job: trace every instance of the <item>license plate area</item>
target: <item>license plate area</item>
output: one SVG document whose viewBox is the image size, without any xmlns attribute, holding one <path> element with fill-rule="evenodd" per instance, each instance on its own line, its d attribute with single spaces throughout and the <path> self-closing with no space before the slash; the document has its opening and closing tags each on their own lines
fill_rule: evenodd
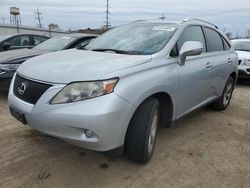
<svg viewBox="0 0 250 188">
<path fill-rule="evenodd" d="M 10 108 L 10 112 L 12 116 L 16 118 L 16 119 L 24 124 L 27 124 L 27 122 L 24 114 L 18 112 L 12 108 Z"/>
</svg>

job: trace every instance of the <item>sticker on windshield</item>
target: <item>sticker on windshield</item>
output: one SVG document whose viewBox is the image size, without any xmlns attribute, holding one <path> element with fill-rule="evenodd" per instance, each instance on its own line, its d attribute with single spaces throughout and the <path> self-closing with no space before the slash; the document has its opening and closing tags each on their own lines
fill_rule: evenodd
<svg viewBox="0 0 250 188">
<path fill-rule="evenodd" d="M 175 30 L 175 27 L 173 27 L 165 25 L 161 25 L 159 26 L 155 26 L 151 29 L 154 31 L 167 31 L 171 32 Z"/>
</svg>

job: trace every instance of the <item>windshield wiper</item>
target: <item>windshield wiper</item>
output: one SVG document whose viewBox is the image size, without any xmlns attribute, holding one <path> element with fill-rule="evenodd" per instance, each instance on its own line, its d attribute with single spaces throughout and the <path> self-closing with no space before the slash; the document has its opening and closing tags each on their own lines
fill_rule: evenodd
<svg viewBox="0 0 250 188">
<path fill-rule="evenodd" d="M 234 49 L 237 51 L 245 51 L 250 52 L 250 50 L 244 49 Z"/>
<path fill-rule="evenodd" d="M 111 51 L 119 54 L 123 54 L 138 55 L 142 55 L 143 53 L 144 52 L 134 51 L 127 51 L 114 49 L 110 49 L 106 48 L 108 49 L 102 48 L 98 49 L 92 49 L 92 51 L 96 51 L 100 52 Z"/>
</svg>

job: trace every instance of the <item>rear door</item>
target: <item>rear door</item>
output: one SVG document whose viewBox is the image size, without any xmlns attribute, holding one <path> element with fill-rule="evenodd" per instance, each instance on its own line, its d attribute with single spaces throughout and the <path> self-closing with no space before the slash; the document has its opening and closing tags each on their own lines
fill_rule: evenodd
<svg viewBox="0 0 250 188">
<path fill-rule="evenodd" d="M 200 26 L 189 26 L 182 34 L 177 42 L 177 47 L 179 52 L 184 43 L 187 41 L 198 41 L 202 43 L 204 47 L 204 52 L 200 55 L 187 57 L 185 65 L 179 67 L 180 71 L 179 90 L 177 105 L 177 118 L 178 118 L 188 113 L 204 103 L 210 96 L 211 92 L 211 88 L 210 77 L 206 68 L 207 59 L 205 58 L 206 54 L 206 44 L 203 31 Z"/>
<path fill-rule="evenodd" d="M 221 34 L 220 34 L 214 29 L 206 27 L 204 27 L 204 30 L 207 46 L 208 55 L 207 68 L 211 82 L 211 92 L 213 97 L 217 97 L 221 95 L 224 88 L 226 82 L 229 76 L 232 71 L 232 62 L 233 62 L 235 58 L 233 54 L 230 50 L 231 47 Z"/>
</svg>

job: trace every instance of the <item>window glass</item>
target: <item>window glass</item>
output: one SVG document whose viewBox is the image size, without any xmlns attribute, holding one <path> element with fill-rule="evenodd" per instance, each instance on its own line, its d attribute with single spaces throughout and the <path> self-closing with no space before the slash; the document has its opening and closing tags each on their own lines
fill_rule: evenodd
<svg viewBox="0 0 250 188">
<path fill-rule="evenodd" d="M 232 44 L 234 47 L 236 51 L 245 51 L 250 52 L 250 40 L 248 41 L 249 40 L 245 41 L 239 40 L 234 40 L 233 39 Z"/>
<path fill-rule="evenodd" d="M 177 42 L 178 51 L 179 50 L 180 50 L 183 44 L 188 41 L 197 41 L 202 43 L 204 48 L 203 50 L 205 53 L 206 49 L 206 45 L 204 35 L 202 30 L 200 26 L 193 26 L 189 27 L 183 32 L 181 36 Z"/>
<path fill-rule="evenodd" d="M 170 53 L 170 57 L 177 57 L 178 55 L 178 51 L 177 46 L 176 44 Z"/>
<path fill-rule="evenodd" d="M 7 41 L 8 42 L 13 46 L 29 46 L 30 42 L 29 40 L 29 36 L 28 35 L 24 35 L 22 36 L 17 36 L 12 38 Z"/>
<path fill-rule="evenodd" d="M 47 38 L 40 36 L 33 36 L 34 42 L 34 44 L 35 46 L 45 41 L 46 39 L 47 41 Z"/>
<path fill-rule="evenodd" d="M 89 45 L 89 42 L 94 38 L 84 38 L 79 41 L 74 45 L 71 47 L 74 48 L 83 47 L 87 45 L 88 43 Z"/>
<path fill-rule="evenodd" d="M 102 35 L 86 46 L 86 50 L 107 49 L 111 49 L 119 51 L 123 51 L 131 54 L 142 55 L 147 55 L 156 53 L 160 51 L 169 41 L 176 30 L 179 24 L 167 23 L 149 23 L 145 22 L 143 23 L 135 23 L 126 25 L 112 29 Z"/>
<path fill-rule="evenodd" d="M 44 42 L 34 47 L 34 49 L 44 50 L 49 51 L 57 51 L 65 49 L 65 48 L 77 39 L 77 37 L 68 35 L 64 35 L 66 36 L 57 36 L 47 40 Z"/>
<path fill-rule="evenodd" d="M 225 51 L 230 50 L 231 46 L 229 44 L 224 38 L 225 37 L 222 37 L 224 48 L 224 50 L 227 50 Z"/>
<path fill-rule="evenodd" d="M 205 33 L 207 41 L 207 44 L 208 52 L 218 51 L 222 51 L 224 50 L 222 40 L 220 36 L 217 32 L 213 30 L 208 28 L 204 28 Z"/>
</svg>

